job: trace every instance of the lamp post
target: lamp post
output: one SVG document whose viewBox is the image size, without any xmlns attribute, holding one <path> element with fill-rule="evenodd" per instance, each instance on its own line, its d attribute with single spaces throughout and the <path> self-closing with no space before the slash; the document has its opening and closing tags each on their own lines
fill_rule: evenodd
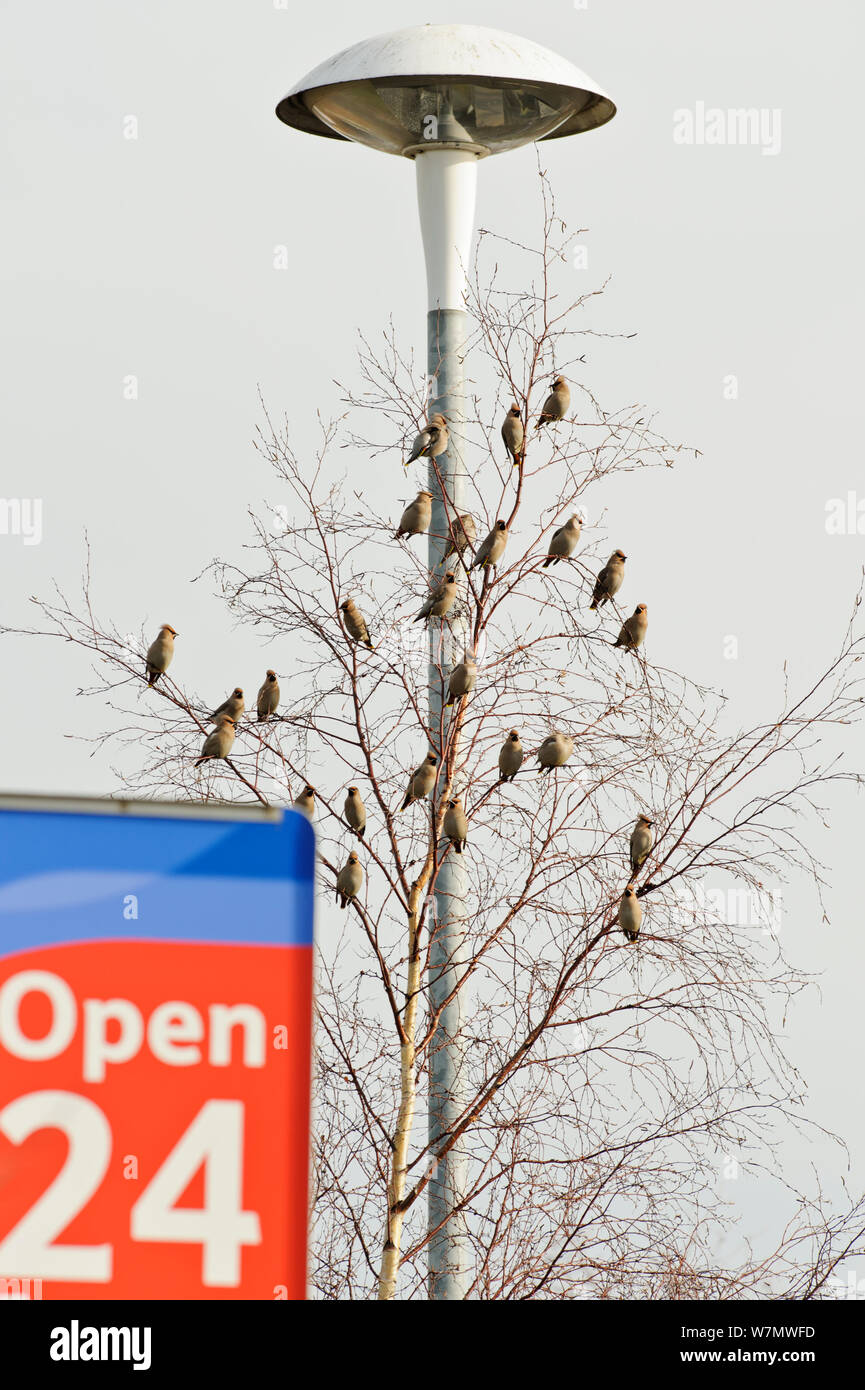
<svg viewBox="0 0 865 1390">
<path fill-rule="evenodd" d="M 276 114 L 285 123 L 307 133 L 351 141 L 414 160 L 428 287 L 427 369 L 430 380 L 430 412 L 440 411 L 448 421 L 450 437 L 448 452 L 430 463 L 429 489 L 433 497 L 429 542 L 430 575 L 441 572 L 449 522 L 464 509 L 464 466 L 461 437 L 465 419 L 463 358 L 469 320 L 464 305 L 474 220 L 478 159 L 533 142 L 583 132 L 604 124 L 616 113 L 613 103 L 583 72 L 548 50 L 526 39 L 476 26 L 428 25 L 383 34 L 344 50 L 306 75 L 277 106 Z M 464 1060 L 461 1036 L 465 990 L 443 1007 L 466 958 L 466 879 L 460 855 L 446 856 L 436 878 L 435 928 L 430 951 L 429 987 L 432 1010 L 442 1009 L 430 1050 L 429 1141 L 433 1156 L 464 1110 Z M 437 1166 L 429 1188 L 429 1297 L 436 1300 L 465 1298 L 469 1282 L 465 1217 L 456 1209 L 465 1191 L 465 1159 L 456 1145 Z M 440 633 L 430 624 L 429 715 L 433 736 L 442 721 L 442 676 L 463 656 L 466 622 L 458 618 Z"/>
</svg>

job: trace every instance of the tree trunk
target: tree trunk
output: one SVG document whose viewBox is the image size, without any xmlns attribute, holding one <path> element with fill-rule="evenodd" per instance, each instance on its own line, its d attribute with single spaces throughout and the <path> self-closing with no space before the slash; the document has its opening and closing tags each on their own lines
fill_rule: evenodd
<svg viewBox="0 0 865 1390">
<path fill-rule="evenodd" d="M 420 880 L 413 885 L 409 906 L 409 954 L 406 989 L 406 1004 L 403 1020 L 403 1039 L 400 1057 L 400 1103 L 392 1150 L 390 1180 L 388 1186 L 388 1211 L 386 1237 L 382 1254 L 378 1291 L 378 1300 L 389 1300 L 395 1297 L 400 1258 L 401 1237 L 404 1214 L 401 1205 L 405 1193 L 408 1152 L 416 1101 L 415 1058 L 415 1040 L 417 1009 L 420 997 L 420 951 L 418 921 L 422 889 Z"/>
</svg>

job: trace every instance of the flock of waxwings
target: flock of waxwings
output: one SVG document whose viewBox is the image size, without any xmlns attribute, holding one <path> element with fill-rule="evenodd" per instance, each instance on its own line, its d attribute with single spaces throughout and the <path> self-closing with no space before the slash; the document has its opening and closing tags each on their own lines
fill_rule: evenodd
<svg viewBox="0 0 865 1390">
<path fill-rule="evenodd" d="M 477 548 L 475 520 L 467 513 L 452 518 L 444 560 L 453 555 L 469 570 L 495 568 L 505 552 L 509 535 L 507 523 L 500 518 Z M 618 922 L 629 942 L 637 941 L 643 916 L 634 881 L 654 846 L 653 820 L 640 814 L 631 834 L 629 846 L 631 877 L 619 904 Z M 244 691 L 238 686 L 209 717 L 216 727 L 205 740 L 195 766 L 210 760 L 228 760 L 234 743 L 237 724 L 245 709 Z M 436 459 L 447 451 L 449 439 L 448 423 L 443 415 L 434 413 L 415 439 L 406 465 L 422 457 Z M 413 621 L 445 620 L 459 596 L 455 569 L 449 569 L 431 592 Z M 617 548 L 597 575 L 590 608 L 594 612 L 616 596 L 624 579 L 625 554 Z M 400 540 L 427 533 L 432 518 L 432 493 L 422 490 L 403 512 L 395 536 Z M 164 624 L 145 655 L 147 684 L 154 685 L 172 663 L 176 630 Z M 400 811 L 434 794 L 439 758 L 432 750 L 410 777 Z M 567 734 L 552 731 L 537 748 L 538 771 L 544 775 L 566 764 L 574 750 L 574 740 Z M 572 557 L 580 540 L 582 520 L 576 514 L 552 534 L 543 568 Z M 459 796 L 447 801 L 441 831 L 457 854 L 465 849 L 469 825 Z M 343 909 L 360 894 L 364 877 L 357 853 L 353 850 L 336 877 L 336 898 Z M 474 659 L 467 655 L 449 673 L 446 708 L 469 697 L 478 676 Z M 571 392 L 563 376 L 556 377 L 536 424 L 535 429 L 563 420 L 570 407 Z M 516 467 L 523 463 L 525 433 L 519 406 L 513 403 L 501 428 L 503 442 Z M 641 603 L 622 625 L 614 647 L 636 652 L 646 636 L 647 606 Z M 511 731 L 501 748 L 498 763 L 501 783 L 512 782 L 523 763 L 524 753 L 518 730 Z M 339 606 L 349 641 L 374 650 L 365 618 L 350 597 Z M 269 669 L 256 696 L 257 720 L 266 721 L 277 712 L 280 696 L 277 673 Z M 358 787 L 349 787 L 343 809 L 346 824 L 361 839 L 365 834 L 367 816 Z M 293 806 L 312 820 L 315 810 L 315 789 L 307 784 Z"/>
</svg>

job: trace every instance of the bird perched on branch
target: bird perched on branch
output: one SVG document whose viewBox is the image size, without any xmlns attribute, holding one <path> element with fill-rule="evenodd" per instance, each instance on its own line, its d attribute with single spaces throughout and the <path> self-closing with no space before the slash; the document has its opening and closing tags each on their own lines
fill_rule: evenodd
<svg viewBox="0 0 865 1390">
<path fill-rule="evenodd" d="M 226 759 L 231 751 L 235 738 L 236 729 L 235 722 L 228 714 L 220 714 L 217 720 L 217 728 L 207 736 L 202 747 L 201 755 L 197 760 L 195 766 L 200 766 L 204 761 Z"/>
<path fill-rule="evenodd" d="M 543 568 L 559 563 L 561 559 L 570 557 L 574 552 L 579 542 L 581 534 L 581 517 L 575 514 L 561 527 L 554 532 L 549 544 L 547 556 L 543 564 Z"/>
<path fill-rule="evenodd" d="M 460 798 L 456 797 L 448 801 L 443 821 L 443 833 L 453 846 L 456 853 L 462 853 L 466 843 L 468 827 L 467 820 Z"/>
<path fill-rule="evenodd" d="M 501 782 L 513 781 L 522 764 L 524 754 L 518 730 L 512 730 L 503 744 L 500 751 L 498 762 Z"/>
<path fill-rule="evenodd" d="M 613 645 L 617 648 L 622 647 L 630 651 L 636 651 L 643 641 L 647 630 L 647 609 L 645 604 L 639 604 L 632 615 L 623 623 L 618 637 Z"/>
<path fill-rule="evenodd" d="M 552 769 L 563 766 L 568 760 L 573 752 L 574 746 L 574 741 L 572 737 L 558 732 L 553 732 L 543 741 L 538 750 L 539 772 L 548 774 Z"/>
<path fill-rule="evenodd" d="M 424 605 L 413 621 L 426 620 L 427 626 L 431 617 L 444 618 L 454 604 L 457 594 L 457 587 L 454 573 L 449 571 L 437 586 L 433 589 Z"/>
<path fill-rule="evenodd" d="M 651 852 L 654 842 L 653 821 L 642 813 L 638 818 L 631 834 L 629 846 L 629 851 L 632 874 L 637 874 Z"/>
<path fill-rule="evenodd" d="M 344 804 L 344 816 L 350 828 L 354 830 L 360 838 L 364 836 L 367 818 L 365 805 L 356 786 L 350 786 Z"/>
<path fill-rule="evenodd" d="M 315 793 L 314 789 L 311 785 L 307 784 L 303 790 L 293 802 L 293 809 L 297 810 L 306 816 L 308 820 L 312 821 L 314 816 L 315 806 Z"/>
<path fill-rule="evenodd" d="M 268 669 L 265 680 L 258 692 L 256 708 L 259 722 L 263 722 L 276 712 L 280 698 L 280 690 L 277 675 L 274 670 Z"/>
<path fill-rule="evenodd" d="M 554 380 L 551 393 L 547 397 L 535 427 L 537 429 L 546 424 L 558 422 L 564 418 L 570 406 L 571 396 L 570 389 L 564 377 L 559 376 Z"/>
<path fill-rule="evenodd" d="M 457 553 L 461 558 L 467 548 L 473 549 L 476 538 L 476 527 L 473 517 L 469 514 L 461 514 L 454 517 L 450 523 L 447 547 L 443 558 L 446 559 Z"/>
<path fill-rule="evenodd" d="M 430 751 L 422 764 L 412 773 L 400 811 L 405 810 L 415 801 L 425 799 L 429 797 L 435 785 L 438 759 L 434 752 Z"/>
<path fill-rule="evenodd" d="M 421 534 L 427 531 L 430 525 L 432 508 L 432 495 L 429 491 L 421 490 L 416 497 L 404 510 L 394 538 L 400 539 L 404 536 L 409 537 Z"/>
<path fill-rule="evenodd" d="M 242 688 L 236 686 L 227 699 L 219 706 L 213 712 L 209 717 L 213 721 L 217 721 L 221 715 L 227 714 L 233 721 L 238 722 L 245 709 L 244 694 Z"/>
<path fill-rule="evenodd" d="M 166 624 L 161 626 L 157 636 L 148 649 L 146 656 L 146 669 L 147 683 L 151 686 L 156 683 L 161 675 L 165 673 L 173 658 L 174 652 L 174 639 L 178 635 L 172 626 Z"/>
<path fill-rule="evenodd" d="M 606 564 L 598 574 L 594 589 L 590 611 L 595 611 L 615 596 L 622 584 L 624 576 L 624 566 L 627 556 L 618 548 L 613 553 Z"/>
<path fill-rule="evenodd" d="M 336 882 L 336 897 L 341 909 L 346 909 L 349 902 L 357 897 L 363 884 L 363 871 L 356 852 L 352 851 L 349 855 L 346 863 L 339 871 Z"/>
<path fill-rule="evenodd" d="M 501 427 L 502 438 L 508 454 L 513 460 L 514 466 L 518 466 L 523 461 L 524 429 L 519 406 L 515 402 L 510 408 Z"/>
<path fill-rule="evenodd" d="M 484 568 L 496 566 L 503 554 L 507 544 L 509 533 L 507 524 L 503 519 L 498 519 L 495 525 L 482 542 L 475 555 L 471 569 Z"/>
<path fill-rule="evenodd" d="M 637 942 L 642 920 L 642 909 L 634 889 L 629 886 L 625 890 L 618 909 L 618 921 L 629 942 Z"/>
<path fill-rule="evenodd" d="M 366 621 L 352 599 L 348 598 L 340 606 L 340 610 L 343 614 L 345 628 L 351 640 L 358 644 L 363 644 L 370 650 L 374 650 L 368 630 Z"/>
<path fill-rule="evenodd" d="M 416 436 L 406 466 L 420 457 L 428 457 L 437 458 L 447 450 L 449 439 L 449 433 L 446 419 L 441 413 L 435 413 L 430 417 L 429 422 Z"/>
<path fill-rule="evenodd" d="M 446 702 L 446 708 L 450 707 L 472 691 L 477 677 L 477 667 L 473 658 L 467 656 L 464 660 L 456 665 L 451 671 L 448 686 L 448 698 Z"/>
</svg>

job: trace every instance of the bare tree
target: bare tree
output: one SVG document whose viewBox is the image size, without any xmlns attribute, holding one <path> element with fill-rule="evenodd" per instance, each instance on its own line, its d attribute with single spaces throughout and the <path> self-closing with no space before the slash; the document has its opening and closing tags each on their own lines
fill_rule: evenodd
<svg viewBox="0 0 865 1390">
<path fill-rule="evenodd" d="M 430 582 L 418 541 L 393 539 L 398 513 L 376 515 L 362 482 L 371 465 L 391 471 L 395 493 L 416 491 L 400 460 L 424 413 L 427 386 L 388 329 L 378 349 L 361 340 L 359 386 L 344 391 L 349 427 L 323 422 L 316 459 L 297 458 L 286 427 L 265 416 L 257 444 L 292 507 L 250 517 L 252 533 L 242 563 L 214 562 L 209 572 L 234 621 L 255 628 L 290 667 L 290 701 L 266 723 L 243 722 L 229 762 L 194 768 L 209 709 L 183 680 L 182 657 L 152 690 L 143 683 L 143 648 L 94 616 L 87 571 L 83 606 L 59 593 L 41 607 L 39 632 L 62 636 L 93 653 L 96 677 L 88 692 L 108 701 L 114 723 L 95 743 L 133 746 L 121 776 L 123 789 L 177 797 L 286 804 L 308 780 L 315 786 L 322 901 L 330 903 L 337 874 L 351 848 L 361 855 L 366 886 L 344 915 L 332 913 L 318 971 L 314 1285 L 323 1298 L 423 1297 L 428 1239 L 424 1197 L 434 1166 L 456 1145 L 466 1155 L 470 1181 L 459 1211 L 473 1252 L 471 1295 L 485 1299 L 819 1297 L 839 1260 L 862 1248 L 862 1207 L 827 1216 L 822 1201 L 791 1193 L 796 1215 L 773 1252 L 722 1265 L 716 1237 L 729 1219 L 714 1182 L 722 1154 L 765 1164 L 768 1146 L 795 1118 L 803 1086 L 778 1041 L 779 1019 L 807 980 L 785 962 L 769 910 L 761 926 L 713 906 L 706 889 L 748 893 L 763 905 L 789 872 L 806 873 L 819 896 L 824 873 L 811 845 L 811 821 L 835 783 L 859 776 L 837 762 L 832 735 L 862 713 L 856 609 L 832 663 L 812 685 L 752 728 L 737 729 L 720 696 L 649 658 L 612 645 L 622 620 L 639 598 L 640 554 L 629 554 L 625 607 L 588 608 L 597 572 L 619 539 L 602 512 L 605 481 L 626 471 L 672 466 L 689 452 L 667 441 L 642 405 L 603 409 L 590 387 L 586 355 L 602 333 L 587 322 L 597 292 L 561 303 L 554 285 L 569 242 L 544 181 L 544 241 L 537 253 L 482 233 L 472 279 L 471 406 L 460 428 L 479 538 L 501 517 L 509 526 L 508 548 L 497 568 L 467 571 L 460 608 L 478 683 L 431 726 L 425 704 L 427 643 L 416 617 Z M 472 1000 L 462 1045 L 470 1095 L 460 1121 L 435 1153 L 420 1128 L 437 1021 L 427 990 L 437 873 L 454 848 L 441 833 L 445 804 L 460 794 L 468 817 L 469 950 L 454 987 Z M 551 429 L 531 429 L 554 370 L 573 382 L 572 418 Z M 545 567 L 550 530 L 579 510 L 589 519 L 574 557 Z M 409 776 L 431 748 L 439 757 L 433 798 L 399 810 Z M 540 777 L 534 752 L 551 729 L 571 734 L 576 750 L 566 765 Z M 503 450 L 498 428 L 513 399 L 527 424 L 525 457 L 517 468 Z M 655 848 L 637 873 L 630 871 L 627 836 L 640 811 L 655 821 Z M 498 780 L 498 750 L 511 728 L 520 730 L 527 757 L 514 782 Z M 617 928 L 618 902 L 632 884 L 645 914 L 636 944 Z M 370 821 L 361 841 L 346 824 L 342 806 L 348 785 L 360 786 Z M 374 651 L 350 640 L 340 609 L 351 596 L 368 620 Z M 518 290 L 501 286 L 496 256 L 528 270 Z M 338 445 L 351 448 L 347 477 Z"/>
</svg>

